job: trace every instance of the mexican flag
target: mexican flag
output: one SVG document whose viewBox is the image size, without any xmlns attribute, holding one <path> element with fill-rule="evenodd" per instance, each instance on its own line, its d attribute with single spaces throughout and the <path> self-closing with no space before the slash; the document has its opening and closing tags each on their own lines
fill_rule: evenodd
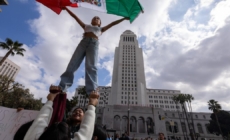
<svg viewBox="0 0 230 140">
<path fill-rule="evenodd" d="M 73 7 L 82 7 L 98 11 L 110 14 L 118 15 L 119 16 L 126 17 L 130 18 L 130 22 L 133 22 L 136 17 L 142 12 L 143 12 L 143 8 L 139 2 L 138 0 L 36 0 L 36 1 L 41 3 L 49 8 L 58 14 L 60 14 L 62 10 L 62 7 L 68 6 Z"/>
</svg>

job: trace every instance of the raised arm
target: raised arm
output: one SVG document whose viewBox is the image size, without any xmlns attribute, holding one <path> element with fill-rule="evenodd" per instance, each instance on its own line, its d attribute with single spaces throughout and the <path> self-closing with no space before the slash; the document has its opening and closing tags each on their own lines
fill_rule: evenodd
<svg viewBox="0 0 230 140">
<path fill-rule="evenodd" d="M 104 27 L 103 26 L 101 31 L 104 32 L 115 25 L 116 25 L 123 21 L 124 20 L 128 20 L 128 18 L 123 18 L 119 20 L 117 20 L 111 23 Z"/>
<path fill-rule="evenodd" d="M 44 131 L 46 127 L 47 127 L 52 116 L 53 111 L 52 104 L 53 106 L 53 101 L 56 96 L 59 93 L 55 94 L 50 93 L 47 97 L 48 101 L 46 103 L 41 109 L 37 117 L 36 118 L 33 122 L 26 134 L 23 140 L 34 140 L 38 137 L 40 137 L 40 136 Z"/>
<path fill-rule="evenodd" d="M 67 11 L 70 15 L 71 16 L 74 18 L 83 29 L 85 28 L 85 24 L 71 11 L 66 7 L 62 8 Z"/>
<path fill-rule="evenodd" d="M 92 138 L 94 130 L 95 116 L 96 118 L 95 110 L 96 108 L 95 107 L 98 103 L 99 94 L 97 92 L 93 91 L 93 93 L 92 91 L 89 97 L 89 102 L 88 109 L 85 113 L 84 117 L 81 123 L 80 128 L 78 132 L 75 132 L 74 137 L 72 140 L 90 140 Z"/>
</svg>

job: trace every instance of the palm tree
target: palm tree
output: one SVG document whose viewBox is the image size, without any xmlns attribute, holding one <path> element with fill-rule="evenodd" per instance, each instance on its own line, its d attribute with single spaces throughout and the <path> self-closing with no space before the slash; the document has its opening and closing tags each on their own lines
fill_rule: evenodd
<svg viewBox="0 0 230 140">
<path fill-rule="evenodd" d="M 0 67 L 9 55 L 10 55 L 14 56 L 15 54 L 19 55 L 24 56 L 23 52 L 26 51 L 23 47 L 22 49 L 23 44 L 18 42 L 18 41 L 13 42 L 11 39 L 7 38 L 6 39 L 5 41 L 7 42 L 0 42 L 0 48 L 8 50 L 8 51 L 5 55 L 0 61 Z"/>
<path fill-rule="evenodd" d="M 186 121 L 187 121 L 187 125 L 188 125 L 191 136 L 191 139 L 194 140 L 195 140 L 194 135 L 194 131 L 191 130 L 190 127 L 189 119 L 187 113 L 187 107 L 185 106 L 187 101 L 188 101 L 188 97 L 190 97 L 185 94 L 180 94 L 178 95 L 173 96 L 173 101 L 181 104 L 182 109 L 185 115 Z"/>
<path fill-rule="evenodd" d="M 172 98 L 173 101 L 175 102 L 177 110 L 178 116 L 179 116 L 180 124 L 182 124 L 180 112 L 179 114 L 179 107 L 178 109 L 179 105 L 178 107 L 179 100 L 178 102 L 177 96 L 174 95 Z M 182 129 L 182 132 L 185 140 L 185 138 L 184 129 L 183 131 Z M 186 140 L 187 138 L 187 131 L 186 133 Z M 184 120 L 184 122 L 185 122 L 185 121 Z"/>
<path fill-rule="evenodd" d="M 195 130 L 193 118 L 192 108 L 191 103 L 193 99 L 194 101 L 194 97 L 190 94 L 184 94 L 186 102 L 187 102 L 188 108 L 190 113 L 191 119 L 193 129 L 193 133 L 195 136 Z M 198 138 L 197 136 L 196 140 Z"/>
<path fill-rule="evenodd" d="M 217 122 L 219 130 L 224 140 L 224 137 L 219 123 L 218 119 L 217 114 L 219 111 L 220 110 L 222 109 L 221 105 L 217 103 L 219 102 L 217 101 L 216 101 L 212 99 L 210 101 L 209 99 L 208 106 L 209 106 L 208 109 L 212 111 L 213 111 L 213 112 L 215 115 Z"/>
</svg>

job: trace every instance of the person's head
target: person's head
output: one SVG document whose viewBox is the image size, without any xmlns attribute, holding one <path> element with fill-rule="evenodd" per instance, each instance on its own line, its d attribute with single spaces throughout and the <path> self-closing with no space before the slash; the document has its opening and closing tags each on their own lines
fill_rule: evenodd
<svg viewBox="0 0 230 140">
<path fill-rule="evenodd" d="M 21 126 L 17 131 L 14 136 L 13 140 L 23 140 L 25 135 L 26 135 L 26 134 L 28 130 L 32 124 L 34 120 L 31 121 L 26 123 Z"/>
<path fill-rule="evenodd" d="M 160 140 L 164 140 L 164 133 L 160 132 L 158 135 L 158 137 Z"/>
<path fill-rule="evenodd" d="M 103 129 L 104 128 L 99 125 L 95 125 L 94 129 L 93 138 L 96 136 L 98 140 L 106 140 L 107 138 L 106 131 L 107 130 Z"/>
<path fill-rule="evenodd" d="M 115 136 L 117 138 L 119 138 L 119 134 L 117 132 Z"/>
<path fill-rule="evenodd" d="M 80 122 L 80 124 L 84 116 L 84 110 L 82 108 L 78 107 L 79 108 L 75 108 L 72 112 L 72 113 L 70 117 L 71 120 L 75 122 Z"/>
<path fill-rule="evenodd" d="M 95 16 L 95 18 L 94 16 L 91 22 L 91 23 L 93 26 L 97 26 L 100 27 L 101 25 L 101 21 L 99 17 L 97 16 Z"/>
<path fill-rule="evenodd" d="M 97 136 L 93 136 L 93 140 L 98 140 Z"/>
<path fill-rule="evenodd" d="M 67 124 L 64 122 L 62 122 L 58 123 L 60 122 L 56 123 L 48 127 L 39 138 L 38 140 L 70 140 L 69 132 L 69 128 Z"/>
</svg>

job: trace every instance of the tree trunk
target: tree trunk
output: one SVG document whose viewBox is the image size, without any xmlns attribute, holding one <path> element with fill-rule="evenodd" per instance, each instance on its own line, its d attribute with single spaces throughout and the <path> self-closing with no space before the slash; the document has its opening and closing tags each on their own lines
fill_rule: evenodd
<svg viewBox="0 0 230 140">
<path fill-rule="evenodd" d="M 9 50 L 6 54 L 0 61 L 0 66 L 1 66 L 8 56 L 11 54 L 12 50 Z"/>
<path fill-rule="evenodd" d="M 218 127 L 222 136 L 223 140 L 224 140 L 224 137 L 219 123 L 218 118 L 216 114 L 217 113 L 214 113 L 217 121 Z"/>
<path fill-rule="evenodd" d="M 178 108 L 177 107 L 177 112 L 179 117 L 180 123 L 181 125 L 181 119 Z M 185 140 L 185 135 L 183 129 L 182 132 Z M 177 103 L 176 106 L 178 105 Z M 178 130 L 179 132 L 179 127 Z"/>
<path fill-rule="evenodd" d="M 192 140 L 196 140 L 194 138 L 194 136 L 191 130 L 190 131 L 190 126 L 188 118 L 186 109 L 185 108 L 185 107 L 183 103 L 182 105 L 185 115 L 187 121 L 188 127 L 191 137 Z"/>
<path fill-rule="evenodd" d="M 193 117 L 192 109 L 191 102 L 188 102 L 188 105 L 190 109 L 190 113 L 192 124 L 194 136 L 196 133 L 195 132 L 195 128 L 194 124 Z M 195 139 L 198 140 L 198 137 Z"/>
</svg>

